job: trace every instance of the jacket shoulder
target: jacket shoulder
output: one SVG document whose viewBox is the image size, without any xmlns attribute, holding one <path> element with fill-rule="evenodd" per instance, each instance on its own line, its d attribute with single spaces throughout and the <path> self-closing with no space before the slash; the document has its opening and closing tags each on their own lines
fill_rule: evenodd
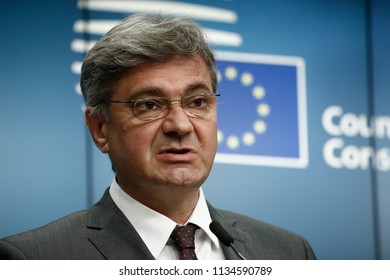
<svg viewBox="0 0 390 280">
<path fill-rule="evenodd" d="M 61 259 L 68 256 L 66 253 L 72 251 L 72 254 L 76 254 L 81 250 L 85 249 L 85 247 L 89 245 L 85 241 L 87 237 L 87 211 L 83 210 L 69 215 L 59 219 L 39 228 L 31 230 L 5 238 L 0 241 L 0 259 Z"/>
<path fill-rule="evenodd" d="M 282 228 L 260 220 L 241 214 L 225 210 L 218 209 L 219 214 L 225 219 L 234 220 L 234 225 L 243 229 L 247 229 L 245 231 L 253 233 L 266 234 L 270 234 L 275 236 L 286 237 L 295 239 L 296 238 L 302 238 L 296 234 L 292 232 Z"/>
<path fill-rule="evenodd" d="M 248 216 L 221 209 L 215 209 L 214 215 L 219 221 L 223 221 L 224 225 L 237 237 L 237 241 L 240 242 L 240 240 L 245 243 L 250 245 L 248 251 L 251 259 L 317 259 L 310 245 L 306 239 L 297 234 L 282 228 L 263 221 L 258 220 Z"/>
</svg>

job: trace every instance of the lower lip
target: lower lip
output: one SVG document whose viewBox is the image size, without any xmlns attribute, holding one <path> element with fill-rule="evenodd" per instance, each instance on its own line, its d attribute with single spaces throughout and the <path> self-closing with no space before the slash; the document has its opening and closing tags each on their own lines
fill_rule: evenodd
<svg viewBox="0 0 390 280">
<path fill-rule="evenodd" d="M 195 160 L 196 158 L 196 153 L 192 152 L 190 152 L 183 154 L 165 153 L 160 154 L 157 156 L 159 160 L 170 163 L 189 163 Z"/>
</svg>

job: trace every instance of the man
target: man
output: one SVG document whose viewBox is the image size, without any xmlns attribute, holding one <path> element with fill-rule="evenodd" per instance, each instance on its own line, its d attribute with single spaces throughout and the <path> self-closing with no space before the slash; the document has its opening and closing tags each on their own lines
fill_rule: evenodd
<svg viewBox="0 0 390 280">
<path fill-rule="evenodd" d="M 297 235 L 241 215 L 216 209 L 206 202 L 201 187 L 211 170 L 217 147 L 217 79 L 214 56 L 207 45 L 199 27 L 190 20 L 181 18 L 165 18 L 153 15 L 132 15 L 111 30 L 89 51 L 82 66 L 81 87 L 87 106 L 85 114 L 86 122 L 96 146 L 110 157 L 116 175 L 110 187 L 99 202 L 87 210 L 72 214 L 41 228 L 4 239 L 0 243 L 0 256 L 4 259 L 184 259 L 239 259 L 239 255 L 229 246 L 223 245 L 209 228 L 211 221 L 217 221 L 233 237 L 235 249 L 247 259 L 316 259 L 307 241 Z M 195 242 L 188 246 L 180 244 L 180 234 L 194 234 Z M 178 231 L 178 235 L 170 235 Z"/>
</svg>

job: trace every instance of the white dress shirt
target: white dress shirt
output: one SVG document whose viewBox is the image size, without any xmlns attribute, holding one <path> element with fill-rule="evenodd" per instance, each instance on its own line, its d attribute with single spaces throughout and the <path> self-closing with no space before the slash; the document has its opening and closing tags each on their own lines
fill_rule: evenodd
<svg viewBox="0 0 390 280">
<path fill-rule="evenodd" d="M 114 178 L 109 191 L 114 202 L 130 222 L 141 237 L 155 259 L 160 260 L 173 260 L 178 259 L 178 252 L 170 236 L 173 230 L 177 225 L 174 221 L 142 204 L 123 191 Z M 212 221 L 210 215 L 202 189 L 200 189 L 199 199 L 193 212 L 187 223 L 191 223 L 195 224 L 200 228 L 196 231 L 195 238 L 195 250 L 199 260 L 221 260 L 225 259 L 219 240 L 209 229 L 209 225 Z"/>
</svg>

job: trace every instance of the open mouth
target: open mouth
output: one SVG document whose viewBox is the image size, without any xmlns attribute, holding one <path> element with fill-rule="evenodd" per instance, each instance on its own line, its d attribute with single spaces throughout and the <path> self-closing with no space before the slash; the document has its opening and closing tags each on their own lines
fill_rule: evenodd
<svg viewBox="0 0 390 280">
<path fill-rule="evenodd" d="M 190 150 L 188 149 L 169 149 L 165 151 L 165 153 L 174 154 L 185 154 L 190 152 Z"/>
<path fill-rule="evenodd" d="M 197 154 L 193 149 L 189 148 L 181 147 L 183 148 L 176 148 L 172 147 L 170 148 L 164 149 L 159 153 L 158 158 L 163 161 L 169 163 L 192 163 L 197 158 Z"/>
</svg>

